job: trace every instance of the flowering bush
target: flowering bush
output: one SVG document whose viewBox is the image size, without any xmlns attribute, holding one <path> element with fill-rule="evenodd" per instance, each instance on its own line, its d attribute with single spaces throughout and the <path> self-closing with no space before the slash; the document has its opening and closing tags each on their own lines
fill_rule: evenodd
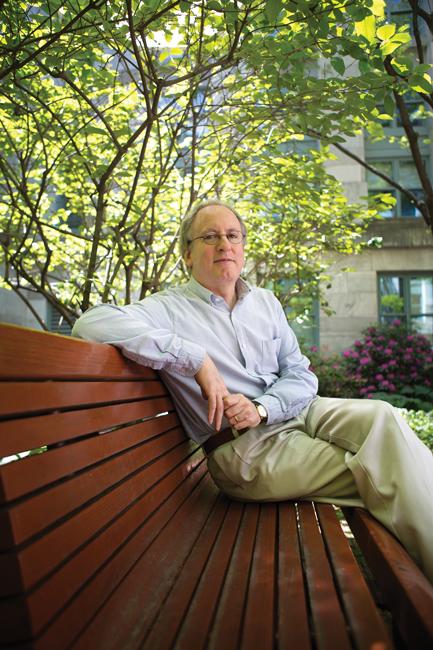
<svg viewBox="0 0 433 650">
<path fill-rule="evenodd" d="M 346 361 L 341 355 L 336 354 L 326 357 L 322 356 L 319 352 L 317 347 L 313 346 L 307 354 L 311 364 L 310 369 L 317 375 L 319 382 L 319 395 L 326 397 L 359 397 L 360 382 L 347 372 Z"/>
<path fill-rule="evenodd" d="M 360 387 L 359 393 L 361 397 L 384 397 L 398 406 L 408 406 L 410 401 L 412 408 L 432 409 L 433 379 L 433 355 L 430 343 L 427 338 L 419 334 L 409 334 L 399 320 L 395 320 L 391 325 L 372 326 L 367 329 L 363 340 L 357 340 L 351 348 L 342 353 L 348 370 Z M 395 399 L 389 399 L 393 394 Z"/>
</svg>

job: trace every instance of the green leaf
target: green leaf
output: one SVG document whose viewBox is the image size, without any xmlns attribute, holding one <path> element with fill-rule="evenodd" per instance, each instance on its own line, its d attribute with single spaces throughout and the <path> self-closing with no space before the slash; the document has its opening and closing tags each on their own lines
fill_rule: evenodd
<svg viewBox="0 0 433 650">
<path fill-rule="evenodd" d="M 384 105 L 385 113 L 391 118 L 393 117 L 395 110 L 395 104 L 393 99 L 391 95 L 386 95 L 384 101 Z"/>
<path fill-rule="evenodd" d="M 267 0 L 265 10 L 265 12 L 270 22 L 273 23 L 275 22 L 282 8 L 282 0 Z"/>
<path fill-rule="evenodd" d="M 373 0 L 372 7 L 371 7 L 373 14 L 377 17 L 382 18 L 384 17 L 386 2 L 385 4 L 385 0 Z"/>
<path fill-rule="evenodd" d="M 382 43 L 380 49 L 383 55 L 386 56 L 390 54 L 400 47 L 401 43 L 393 41 L 388 41 L 390 42 L 386 42 Z"/>
<path fill-rule="evenodd" d="M 396 25 L 394 24 L 388 24 L 380 26 L 377 30 L 377 37 L 381 40 L 387 40 L 392 37 L 395 33 L 396 29 Z"/>
<path fill-rule="evenodd" d="M 336 71 L 338 74 L 343 75 L 346 69 L 345 64 L 343 59 L 339 57 L 333 57 L 330 62 L 332 66 Z"/>
<path fill-rule="evenodd" d="M 368 59 L 360 59 L 358 65 L 359 65 L 359 69 L 361 73 L 362 74 L 366 74 L 371 71 L 371 67 Z"/>
<path fill-rule="evenodd" d="M 376 19 L 374 15 L 369 15 L 361 21 L 355 23 L 355 33 L 360 36 L 362 36 L 368 40 L 369 42 L 373 42 L 376 34 Z"/>
<path fill-rule="evenodd" d="M 408 83 L 413 91 L 430 94 L 433 90 L 431 78 L 426 74 L 422 76 L 417 74 L 414 74 L 409 77 Z"/>
</svg>

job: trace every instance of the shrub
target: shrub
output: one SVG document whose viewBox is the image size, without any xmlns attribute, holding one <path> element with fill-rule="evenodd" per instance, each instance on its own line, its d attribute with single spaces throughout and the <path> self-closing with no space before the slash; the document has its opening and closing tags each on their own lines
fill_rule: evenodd
<svg viewBox="0 0 433 650">
<path fill-rule="evenodd" d="M 433 410 L 429 412 L 410 410 L 402 408 L 398 410 L 407 421 L 409 425 L 423 442 L 433 451 Z"/>
<path fill-rule="evenodd" d="M 359 397 L 360 382 L 348 373 L 345 359 L 340 355 L 336 354 L 325 357 L 320 354 L 317 347 L 312 347 L 308 353 L 311 365 L 310 366 L 311 370 L 315 373 L 319 381 L 319 385 L 318 394 L 324 397 L 342 397 L 346 398 L 353 397 Z"/>
<path fill-rule="evenodd" d="M 419 334 L 407 332 L 401 321 L 396 320 L 390 325 L 370 326 L 365 332 L 362 340 L 357 340 L 351 348 L 343 352 L 347 370 L 353 377 L 359 387 L 359 396 L 369 398 L 373 397 L 386 399 L 397 406 L 428 410 L 432 409 L 433 357 L 431 346 L 427 338 Z"/>
</svg>

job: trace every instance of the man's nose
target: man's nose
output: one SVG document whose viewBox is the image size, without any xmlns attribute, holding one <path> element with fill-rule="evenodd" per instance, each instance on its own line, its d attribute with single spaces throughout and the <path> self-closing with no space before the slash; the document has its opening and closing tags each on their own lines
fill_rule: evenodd
<svg viewBox="0 0 433 650">
<path fill-rule="evenodd" d="M 220 234 L 219 237 L 217 247 L 219 249 L 226 250 L 230 248 L 231 248 L 231 244 L 226 234 Z"/>
</svg>

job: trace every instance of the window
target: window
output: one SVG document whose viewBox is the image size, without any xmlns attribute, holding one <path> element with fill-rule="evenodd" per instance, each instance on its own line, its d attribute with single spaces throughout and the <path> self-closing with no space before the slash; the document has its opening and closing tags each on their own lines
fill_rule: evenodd
<svg viewBox="0 0 433 650">
<path fill-rule="evenodd" d="M 55 332 L 59 334 L 67 335 L 71 335 L 71 327 L 61 314 L 51 303 L 47 303 L 47 324 L 49 331 Z"/>
<path fill-rule="evenodd" d="M 397 217 L 420 217 L 421 213 L 406 195 L 392 187 L 383 179 L 367 169 L 367 180 L 369 197 L 379 194 L 387 194 L 394 197 L 396 201 L 395 205 L 388 208 L 381 212 L 381 215 L 386 218 Z M 370 160 L 368 161 L 374 168 L 396 181 L 419 199 L 424 195 L 415 165 L 411 159 L 396 159 L 387 161 L 379 160 Z"/>
<path fill-rule="evenodd" d="M 382 273 L 378 275 L 379 287 L 379 319 L 381 323 L 389 323 L 396 319 L 402 320 L 407 326 L 408 330 L 422 334 L 428 338 L 433 346 L 433 274 L 423 273 Z"/>
</svg>

